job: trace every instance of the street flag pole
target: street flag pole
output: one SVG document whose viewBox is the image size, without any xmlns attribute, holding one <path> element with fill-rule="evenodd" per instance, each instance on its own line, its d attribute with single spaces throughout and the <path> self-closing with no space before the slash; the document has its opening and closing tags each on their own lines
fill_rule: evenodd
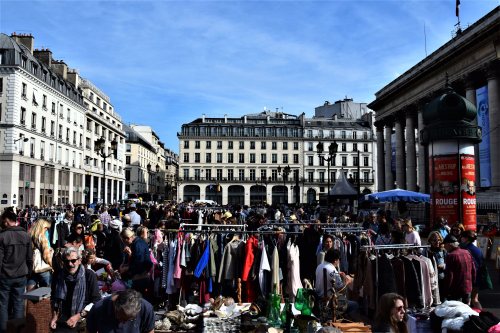
<svg viewBox="0 0 500 333">
<path fill-rule="evenodd" d="M 458 19 L 458 23 L 460 23 L 459 15 L 460 7 L 460 0 L 456 0 L 456 15 Z"/>
</svg>

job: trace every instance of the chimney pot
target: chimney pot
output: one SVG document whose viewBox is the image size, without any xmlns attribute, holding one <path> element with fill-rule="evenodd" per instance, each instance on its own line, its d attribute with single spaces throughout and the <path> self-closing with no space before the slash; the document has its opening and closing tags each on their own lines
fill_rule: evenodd
<svg viewBox="0 0 500 333">
<path fill-rule="evenodd" d="M 16 32 L 14 32 L 13 35 L 16 35 Z"/>
<path fill-rule="evenodd" d="M 30 35 L 31 36 L 32 36 L 31 32 Z"/>
</svg>

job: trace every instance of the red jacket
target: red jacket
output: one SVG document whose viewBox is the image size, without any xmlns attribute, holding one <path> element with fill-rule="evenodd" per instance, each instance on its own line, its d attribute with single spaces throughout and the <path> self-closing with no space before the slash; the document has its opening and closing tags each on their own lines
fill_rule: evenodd
<svg viewBox="0 0 500 333">
<path fill-rule="evenodd" d="M 255 250 L 258 246 L 258 239 L 253 236 L 251 236 L 245 245 L 245 258 L 242 276 L 242 281 L 247 281 L 248 279 L 249 273 L 251 268 L 254 261 L 254 252 Z"/>
</svg>

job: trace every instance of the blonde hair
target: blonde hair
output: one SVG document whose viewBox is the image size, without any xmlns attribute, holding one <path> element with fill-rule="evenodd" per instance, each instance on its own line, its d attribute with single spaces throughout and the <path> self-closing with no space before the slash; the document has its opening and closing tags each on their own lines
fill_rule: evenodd
<svg viewBox="0 0 500 333">
<path fill-rule="evenodd" d="M 465 228 L 463 224 L 461 223 L 455 223 L 452 227 L 452 228 L 455 227 L 459 228 L 461 232 L 464 232 L 465 230 Z"/>
<path fill-rule="evenodd" d="M 66 211 L 65 218 L 70 219 L 74 216 L 73 215 L 71 211 L 68 211 L 67 213 Z"/>
<path fill-rule="evenodd" d="M 437 230 L 430 232 L 429 237 L 428 235 L 428 239 L 429 243 L 433 238 L 441 239 L 439 240 L 441 241 L 440 248 L 444 248 L 444 244 L 442 244 L 444 240 L 441 233 Z M 432 245 L 431 243 L 430 245 Z"/>
<path fill-rule="evenodd" d="M 412 224 L 411 220 L 407 220 L 409 219 L 405 220 L 402 222 L 402 226 L 408 225 L 407 226 L 411 229 L 409 230 L 413 230 Z"/>
<path fill-rule="evenodd" d="M 131 228 L 127 228 L 123 229 L 120 233 L 120 237 L 123 238 L 128 238 L 134 236 L 135 236 L 135 234 Z"/>
<path fill-rule="evenodd" d="M 40 235 L 45 235 L 45 234 L 44 228 L 49 228 L 51 227 L 51 223 L 44 219 L 38 219 L 33 225 L 30 229 L 29 234 L 32 240 L 33 244 L 37 245 L 38 247 L 39 243 L 39 239 L 38 241 Z"/>
</svg>

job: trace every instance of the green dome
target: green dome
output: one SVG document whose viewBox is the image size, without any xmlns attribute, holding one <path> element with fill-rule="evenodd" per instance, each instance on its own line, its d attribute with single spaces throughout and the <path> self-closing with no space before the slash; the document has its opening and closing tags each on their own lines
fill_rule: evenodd
<svg viewBox="0 0 500 333">
<path fill-rule="evenodd" d="M 478 143 L 482 141 L 482 127 L 471 123 L 477 116 L 477 109 L 470 101 L 454 92 L 449 83 L 447 74 L 446 79 L 445 92 L 440 96 L 425 105 L 423 115 L 425 127 L 420 132 L 420 143 L 425 146 L 430 142 L 438 140 L 456 139 L 469 140 L 474 143 Z"/>
<path fill-rule="evenodd" d="M 433 100 L 425 106 L 423 115 L 425 123 L 430 125 L 438 121 L 442 121 L 465 122 L 469 123 L 477 117 L 477 109 L 469 100 L 455 93 L 447 81 L 445 93 Z"/>
</svg>

